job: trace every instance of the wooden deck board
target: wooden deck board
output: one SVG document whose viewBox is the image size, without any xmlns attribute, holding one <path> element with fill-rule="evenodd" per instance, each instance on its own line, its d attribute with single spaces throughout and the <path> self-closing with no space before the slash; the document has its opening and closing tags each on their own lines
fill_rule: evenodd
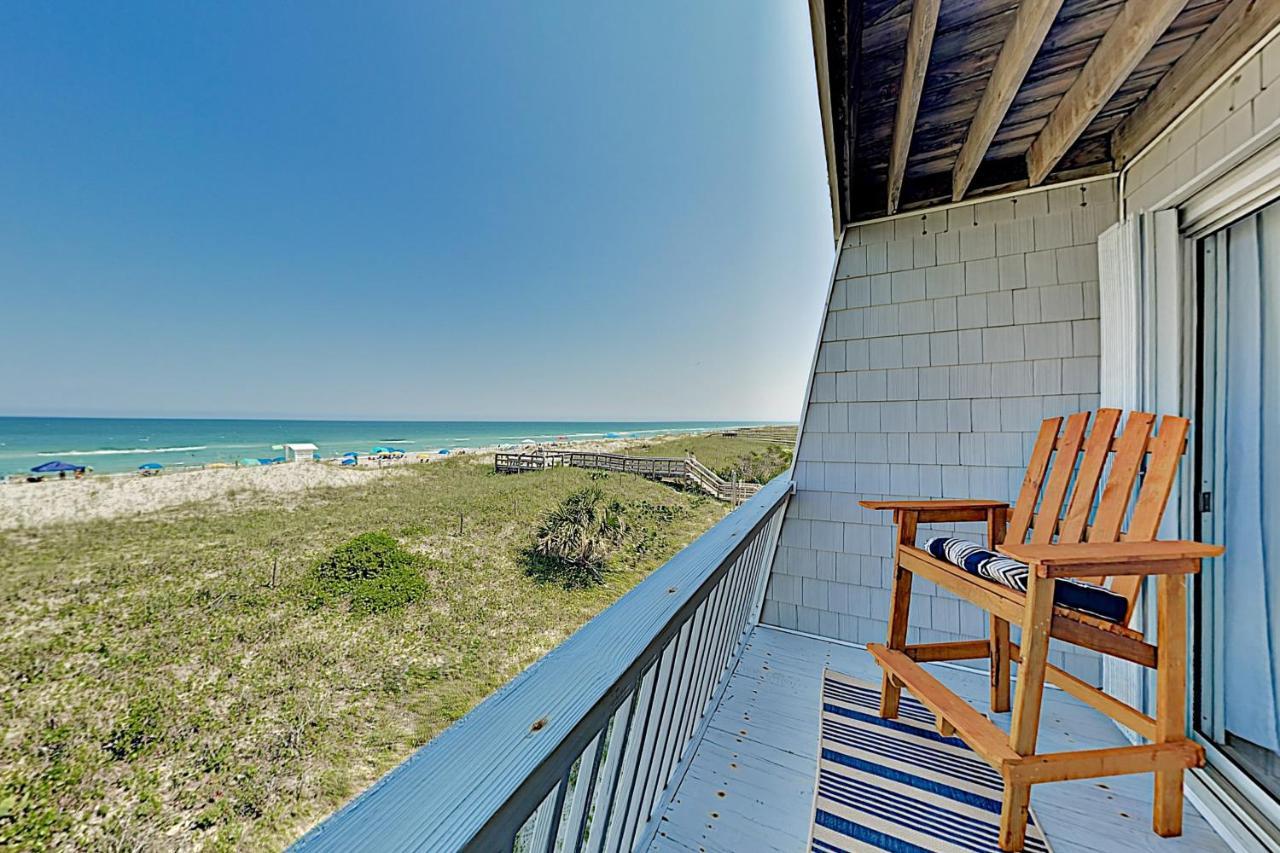
<svg viewBox="0 0 1280 853">
<path fill-rule="evenodd" d="M 809 828 L 818 737 L 820 684 L 824 666 L 876 684 L 881 674 L 870 655 L 861 649 L 763 627 L 755 628 L 688 769 L 663 815 L 651 851 L 796 851 L 804 848 Z M 1116 853 L 1120 851 L 1225 851 L 1230 849 L 1191 806 L 1186 809 L 1183 837 L 1163 840 L 1151 832 L 1152 778 L 1143 775 L 1047 784 L 1033 788 L 1032 806 L 1056 853 Z M 1044 750 L 1096 748 L 1127 743 L 1107 718 L 1059 690 L 1046 690 L 1040 742 Z M 927 664 L 928 670 L 985 713 L 988 690 L 986 676 Z M 1003 729 L 1009 728 L 1009 713 L 991 717 Z"/>
</svg>

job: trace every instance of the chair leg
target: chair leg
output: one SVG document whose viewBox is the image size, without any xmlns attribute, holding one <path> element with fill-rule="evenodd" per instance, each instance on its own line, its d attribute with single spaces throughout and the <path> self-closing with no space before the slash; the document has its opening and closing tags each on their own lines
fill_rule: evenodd
<svg viewBox="0 0 1280 853">
<path fill-rule="evenodd" d="M 913 575 L 907 570 L 898 565 L 894 572 L 886 646 L 890 649 L 901 651 L 905 646 Z M 881 696 L 879 713 L 882 718 L 891 719 L 898 715 L 901 688 L 894 682 L 886 671 L 882 678 Z"/>
<path fill-rule="evenodd" d="M 996 713 L 1004 713 L 1010 710 L 1010 672 L 1011 666 L 1009 642 L 1009 623 L 992 614 L 990 618 L 990 709 Z M 987 524 L 988 547 L 994 551 L 1004 540 L 1007 523 L 1007 513 L 1002 507 L 988 511 Z"/>
<path fill-rule="evenodd" d="M 1033 566 L 1029 576 L 1020 647 L 1021 654 L 1011 726 L 1010 745 L 1019 755 L 1031 755 L 1035 753 L 1050 636 L 1055 580 L 1037 577 Z M 1006 779 L 1001 815 L 999 842 L 1002 851 L 1020 850 L 1024 844 L 1031 785 L 1024 783 L 1013 784 Z"/>
<path fill-rule="evenodd" d="M 1187 665 L 1186 630 L 1186 578 L 1182 575 L 1161 575 L 1157 581 L 1158 623 L 1158 643 L 1156 699 L 1156 743 L 1167 743 L 1185 740 L 1186 669 Z M 1153 807 L 1153 829 L 1160 837 L 1180 836 L 1182 828 L 1184 769 L 1155 772 Z"/>
<path fill-rule="evenodd" d="M 1029 815 L 1030 784 L 1014 784 L 1005 780 L 998 840 L 1001 851 L 1019 851 L 1024 848 L 1026 827 Z"/>
<path fill-rule="evenodd" d="M 1010 710 L 1010 665 L 1009 622 L 991 614 L 989 643 L 990 649 L 990 709 L 996 713 L 1004 713 Z"/>
</svg>

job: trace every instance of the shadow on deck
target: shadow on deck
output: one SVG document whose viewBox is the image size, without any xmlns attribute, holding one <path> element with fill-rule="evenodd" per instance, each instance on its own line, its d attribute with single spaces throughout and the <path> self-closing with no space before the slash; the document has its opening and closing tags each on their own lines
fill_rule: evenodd
<svg viewBox="0 0 1280 853">
<path fill-rule="evenodd" d="M 819 732 L 819 704 L 822 672 L 825 666 L 863 680 L 879 681 L 880 671 L 866 651 L 846 645 L 759 626 L 753 629 L 723 695 L 665 812 L 649 849 L 657 851 L 795 851 L 805 849 L 811 817 Z M 1164 840 L 1150 831 L 1152 777 L 1143 775 L 1038 785 L 1032 793 L 1032 806 L 1056 853 L 1131 851 L 1224 851 L 1230 849 L 1190 804 L 1186 807 L 1183 836 Z M 1087 749 L 1126 744 L 1113 722 L 1058 690 L 1047 689 L 1039 741 L 1047 749 Z M 986 676 L 950 667 L 927 666 L 963 698 L 985 709 L 987 690 Z M 1009 713 L 992 717 L 1007 730 Z"/>
</svg>

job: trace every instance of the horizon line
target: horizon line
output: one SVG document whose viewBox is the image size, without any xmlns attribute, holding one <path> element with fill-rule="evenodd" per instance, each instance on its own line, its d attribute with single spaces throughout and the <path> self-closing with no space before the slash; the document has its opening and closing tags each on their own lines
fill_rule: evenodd
<svg viewBox="0 0 1280 853">
<path fill-rule="evenodd" d="M 739 418 L 711 417 L 704 418 L 684 417 L 657 418 L 651 417 L 604 417 L 596 416 L 579 418 L 563 417 L 545 417 L 520 419 L 483 417 L 452 417 L 434 418 L 412 417 L 371 417 L 273 416 L 262 415 L 244 416 L 79 414 L 75 415 L 13 414 L 0 414 L 0 419 L 69 420 L 80 419 L 107 420 L 211 420 L 234 421 L 334 421 L 358 423 L 398 422 L 407 423 L 671 423 L 738 423 L 745 422 L 779 424 L 796 424 L 795 420 L 747 417 Z"/>
</svg>

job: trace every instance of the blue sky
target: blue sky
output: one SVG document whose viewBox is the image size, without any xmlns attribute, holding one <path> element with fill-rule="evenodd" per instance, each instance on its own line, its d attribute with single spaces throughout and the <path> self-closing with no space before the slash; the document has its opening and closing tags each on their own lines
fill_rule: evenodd
<svg viewBox="0 0 1280 853">
<path fill-rule="evenodd" d="M 6 357 L 0 360 L 0 414 L 420 418 L 797 418 L 833 252 L 806 8 L 774 0 L 619 3 L 234 2 L 166 3 L 9 3 L 0 13 L 0 290 Z"/>
</svg>

